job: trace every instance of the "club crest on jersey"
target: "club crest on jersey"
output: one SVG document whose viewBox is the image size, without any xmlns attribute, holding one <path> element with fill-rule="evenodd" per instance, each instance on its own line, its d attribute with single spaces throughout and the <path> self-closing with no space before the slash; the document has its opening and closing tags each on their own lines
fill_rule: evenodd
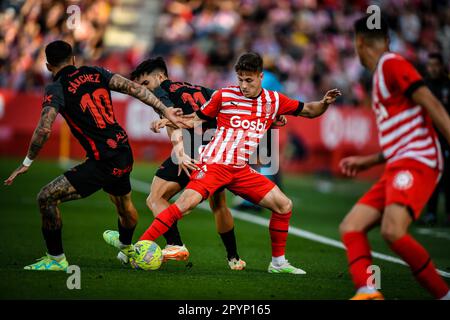
<svg viewBox="0 0 450 320">
<path fill-rule="evenodd" d="M 399 190 L 406 190 L 410 188 L 413 184 L 414 179 L 412 174 L 408 171 L 399 171 L 401 172 L 397 173 L 394 179 L 393 184 L 394 188 L 395 188 Z"/>
<path fill-rule="evenodd" d="M 267 102 L 265 106 L 265 110 L 266 114 L 269 114 L 271 111 L 271 102 Z"/>
</svg>

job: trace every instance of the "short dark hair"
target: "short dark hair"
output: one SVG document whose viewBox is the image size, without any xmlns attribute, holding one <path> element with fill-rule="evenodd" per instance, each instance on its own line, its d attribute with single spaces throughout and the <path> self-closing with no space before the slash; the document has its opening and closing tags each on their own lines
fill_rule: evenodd
<svg viewBox="0 0 450 320">
<path fill-rule="evenodd" d="M 262 72 L 263 68 L 263 60 L 259 54 L 255 52 L 249 52 L 242 54 L 238 59 L 237 63 L 235 65 L 235 71 L 238 73 L 243 71 L 254 72 Z"/>
<path fill-rule="evenodd" d="M 387 21 L 382 16 L 380 19 L 380 24 L 379 28 L 369 28 L 368 20 L 371 18 L 371 15 L 366 15 L 356 20 L 354 24 L 354 28 L 355 34 L 360 35 L 368 39 L 389 39 L 389 27 Z"/>
<path fill-rule="evenodd" d="M 152 59 L 148 59 L 139 64 L 134 71 L 131 72 L 131 80 L 134 80 L 145 74 L 149 74 L 156 70 L 163 71 L 164 75 L 168 77 L 168 73 L 166 64 L 163 58 L 161 57 L 157 57 Z"/>
<path fill-rule="evenodd" d="M 56 67 L 69 60 L 73 56 L 71 44 L 61 40 L 57 40 L 50 43 L 46 46 L 45 51 L 47 62 L 51 65 Z"/>
<path fill-rule="evenodd" d="M 441 54 L 437 52 L 432 52 L 434 53 L 429 53 L 428 55 L 428 59 L 434 59 L 438 60 L 441 65 L 445 64 L 444 63 L 443 56 Z"/>
</svg>

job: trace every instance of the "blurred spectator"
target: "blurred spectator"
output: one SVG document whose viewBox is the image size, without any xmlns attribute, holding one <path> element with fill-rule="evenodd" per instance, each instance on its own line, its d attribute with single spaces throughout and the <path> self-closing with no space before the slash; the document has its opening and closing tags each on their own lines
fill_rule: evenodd
<svg viewBox="0 0 450 320">
<path fill-rule="evenodd" d="M 41 90 L 50 75 L 45 68 L 45 59 L 43 53 L 43 49 L 47 43 L 59 38 L 71 43 L 80 59 L 77 63 L 95 63 L 102 57 L 103 49 L 103 35 L 108 24 L 111 8 L 111 1 L 103 0 L 96 1 L 92 0 L 71 1 L 55 0 L 26 0 L 22 1 L 2 1 L 0 16 L 0 86 L 18 90 Z M 72 4 L 78 5 L 81 10 L 81 24 L 72 31 L 67 25 L 68 15 L 65 10 Z"/>
<path fill-rule="evenodd" d="M 307 0 L 164 0 L 155 29 L 154 45 L 149 55 L 163 55 L 168 63 L 174 80 L 188 81 L 216 88 L 236 83 L 233 67 L 236 58 L 244 51 L 255 50 L 272 57 L 281 73 L 286 95 L 309 100 L 320 98 L 325 89 L 338 86 L 344 94 L 338 103 L 349 105 L 367 105 L 370 100 L 369 92 L 371 83 L 356 57 L 352 40 L 353 21 L 366 11 L 372 1 L 360 0 L 349 1 L 333 0 L 322 1 Z M 44 44 L 56 38 L 63 38 L 73 44 L 84 63 L 92 63 L 108 66 L 120 73 L 127 74 L 134 68 L 137 58 L 143 55 L 138 48 L 130 48 L 128 52 L 108 52 L 103 45 L 103 36 L 110 17 L 111 7 L 118 0 L 80 0 L 76 2 L 67 0 L 3 0 L 0 6 L 0 86 L 23 90 L 40 89 L 48 76 L 42 65 L 43 60 L 42 51 Z M 428 52 L 441 51 L 445 62 L 450 58 L 450 7 L 447 0 L 393 0 L 389 1 L 376 1 L 391 27 L 391 49 L 404 55 L 421 70 L 425 70 Z M 79 5 L 82 11 L 82 24 L 73 32 L 67 29 L 65 8 L 72 3 Z"/>
<path fill-rule="evenodd" d="M 343 96 L 339 103 L 349 105 L 367 105 L 371 99 L 368 95 L 371 83 L 366 81 L 367 77 L 355 55 L 352 39 L 353 21 L 361 15 L 372 2 L 363 0 L 352 1 L 282 0 L 277 1 L 261 0 L 226 0 L 184 1 L 166 0 L 156 36 L 156 45 L 151 55 L 163 54 L 168 58 L 184 52 L 186 56 L 186 63 L 178 65 L 185 70 L 179 72 L 180 80 L 187 80 L 211 87 L 221 87 L 235 83 L 232 67 L 238 55 L 244 51 L 253 50 L 272 57 L 283 76 L 282 81 L 286 94 L 307 100 L 320 98 L 326 88 L 339 87 L 343 92 Z M 392 48 L 406 56 L 423 71 L 426 61 L 426 51 L 441 50 L 444 56 L 444 60 L 448 60 L 450 51 L 450 9 L 446 1 L 406 0 L 380 1 L 381 10 L 392 26 Z"/>
</svg>

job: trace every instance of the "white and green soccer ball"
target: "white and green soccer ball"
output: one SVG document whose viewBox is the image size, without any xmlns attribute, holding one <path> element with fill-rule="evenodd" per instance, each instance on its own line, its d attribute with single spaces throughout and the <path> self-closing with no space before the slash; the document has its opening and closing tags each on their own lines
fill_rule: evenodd
<svg viewBox="0 0 450 320">
<path fill-rule="evenodd" d="M 162 251 L 158 244 L 152 241 L 147 240 L 143 240 L 138 242 L 134 245 L 136 253 L 137 254 L 130 258 L 130 262 L 131 266 L 135 269 L 150 270 L 155 270 L 159 269 L 162 263 L 163 258 Z"/>
</svg>

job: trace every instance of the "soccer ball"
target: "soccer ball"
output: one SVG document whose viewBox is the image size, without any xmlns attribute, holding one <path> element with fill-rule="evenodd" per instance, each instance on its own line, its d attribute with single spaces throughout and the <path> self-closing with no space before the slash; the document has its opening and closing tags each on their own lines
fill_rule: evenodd
<svg viewBox="0 0 450 320">
<path fill-rule="evenodd" d="M 138 242 L 134 245 L 135 247 L 136 255 L 130 258 L 130 262 L 131 266 L 135 269 L 150 270 L 155 270 L 159 269 L 162 263 L 163 258 L 162 251 L 158 244 L 152 241 L 147 240 L 143 240 Z"/>
</svg>

